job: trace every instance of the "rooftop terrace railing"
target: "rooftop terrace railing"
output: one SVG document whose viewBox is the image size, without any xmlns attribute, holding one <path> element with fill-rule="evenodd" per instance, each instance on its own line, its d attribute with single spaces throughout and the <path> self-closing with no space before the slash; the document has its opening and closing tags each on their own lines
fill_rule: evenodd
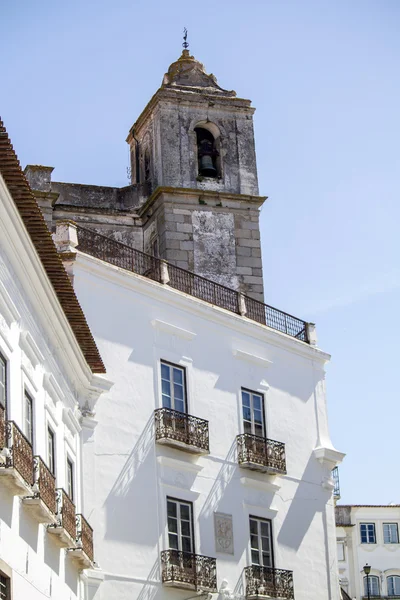
<svg viewBox="0 0 400 600">
<path fill-rule="evenodd" d="M 306 322 L 234 290 L 173 265 L 163 260 L 142 252 L 122 243 L 102 235 L 92 230 L 77 225 L 78 243 L 77 249 L 82 252 L 124 269 L 146 277 L 161 283 L 234 313 L 239 314 L 306 343 L 310 343 Z"/>
</svg>

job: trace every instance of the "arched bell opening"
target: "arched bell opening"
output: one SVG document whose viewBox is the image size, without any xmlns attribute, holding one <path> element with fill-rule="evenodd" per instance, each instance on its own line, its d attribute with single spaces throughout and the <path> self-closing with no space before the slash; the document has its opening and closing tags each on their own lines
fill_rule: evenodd
<svg viewBox="0 0 400 600">
<path fill-rule="evenodd" d="M 199 176 L 213 178 L 219 178 L 221 175 L 220 154 L 217 148 L 216 140 L 212 132 L 204 127 L 198 126 L 194 130 L 196 134 L 197 142 L 198 168 Z"/>
</svg>

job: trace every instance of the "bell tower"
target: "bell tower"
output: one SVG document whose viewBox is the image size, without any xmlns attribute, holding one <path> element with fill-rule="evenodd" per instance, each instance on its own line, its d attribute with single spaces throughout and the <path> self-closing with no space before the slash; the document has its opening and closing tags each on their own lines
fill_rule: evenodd
<svg viewBox="0 0 400 600">
<path fill-rule="evenodd" d="M 147 184 L 150 196 L 140 209 L 143 226 L 144 251 L 155 253 L 182 268 L 186 269 L 257 298 L 263 301 L 263 286 L 259 223 L 259 210 L 266 197 L 259 197 L 253 125 L 253 109 L 250 100 L 238 98 L 235 92 L 220 88 L 214 75 L 206 73 L 204 66 L 184 47 L 182 54 L 169 68 L 163 79 L 162 83 L 130 130 L 127 140 L 130 147 L 132 185 Z"/>
</svg>

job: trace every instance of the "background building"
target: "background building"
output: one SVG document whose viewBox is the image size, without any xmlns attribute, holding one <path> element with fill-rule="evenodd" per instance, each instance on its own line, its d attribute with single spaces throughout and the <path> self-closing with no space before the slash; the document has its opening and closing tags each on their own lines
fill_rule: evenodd
<svg viewBox="0 0 400 600">
<path fill-rule="evenodd" d="M 368 596 L 367 579 L 363 569 L 367 563 L 371 568 L 369 576 L 370 596 L 382 598 L 400 598 L 400 546 L 399 539 L 400 505 L 390 505 L 375 506 L 367 505 L 337 505 L 336 510 L 336 531 L 339 575 L 341 587 L 353 598 L 360 599 Z"/>
</svg>

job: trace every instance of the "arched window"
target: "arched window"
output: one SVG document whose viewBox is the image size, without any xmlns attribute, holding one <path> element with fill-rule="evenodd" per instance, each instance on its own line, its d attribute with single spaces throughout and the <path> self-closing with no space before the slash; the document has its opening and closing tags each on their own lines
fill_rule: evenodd
<svg viewBox="0 0 400 600">
<path fill-rule="evenodd" d="M 200 126 L 195 128 L 197 139 L 198 163 L 198 167 L 199 175 L 205 177 L 217 178 L 220 177 L 220 172 L 219 153 L 216 148 L 215 138 L 209 130 Z"/>
<path fill-rule="evenodd" d="M 388 596 L 400 596 L 400 576 L 391 576 L 387 577 L 387 582 Z"/>
<path fill-rule="evenodd" d="M 369 575 L 369 577 L 364 576 L 364 596 L 367 597 L 368 595 L 368 588 L 367 579 L 369 583 L 369 590 L 370 596 L 378 596 L 380 595 L 379 588 L 379 577 L 371 575 Z"/>
</svg>

